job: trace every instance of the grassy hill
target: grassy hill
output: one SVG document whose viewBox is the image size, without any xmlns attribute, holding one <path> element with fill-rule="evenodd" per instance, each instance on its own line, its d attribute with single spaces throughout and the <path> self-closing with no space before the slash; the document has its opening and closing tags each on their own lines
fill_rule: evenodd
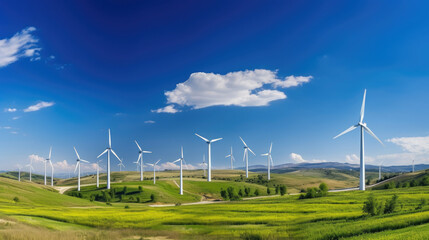
<svg viewBox="0 0 429 240">
<path fill-rule="evenodd" d="M 8 178 L 11 179 L 18 180 L 18 171 L 8 171 L 10 172 L 6 172 L 0 173 L 0 177 Z M 32 182 L 42 184 L 44 183 L 44 175 L 43 175 L 32 173 Z M 21 181 L 25 182 L 29 182 L 29 173 L 27 172 L 21 172 Z M 50 174 L 47 177 L 47 184 L 50 184 L 51 179 Z M 54 185 L 56 185 L 58 183 L 59 179 L 55 178 L 54 179 Z"/>
<path fill-rule="evenodd" d="M 412 172 L 408 173 L 401 174 L 393 178 L 389 179 L 385 181 L 381 184 L 374 187 L 372 188 L 375 190 L 385 189 L 390 188 L 405 188 L 419 186 L 423 185 L 424 186 L 428 186 L 429 184 L 429 170 L 420 170 L 422 171 L 417 171 L 413 173 Z"/>
</svg>

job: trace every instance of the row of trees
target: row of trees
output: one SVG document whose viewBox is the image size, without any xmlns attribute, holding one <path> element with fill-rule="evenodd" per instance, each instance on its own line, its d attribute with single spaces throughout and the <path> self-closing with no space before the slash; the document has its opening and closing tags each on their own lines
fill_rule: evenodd
<svg viewBox="0 0 429 240">
<path fill-rule="evenodd" d="M 299 199 L 304 199 L 313 198 L 322 197 L 327 195 L 329 189 L 327 184 L 322 182 L 319 186 L 317 189 L 317 187 L 309 188 L 305 191 L 305 193 L 300 194 Z"/>
<path fill-rule="evenodd" d="M 410 181 L 402 182 L 393 182 L 393 181 L 389 183 L 384 185 L 385 190 L 386 189 L 401 188 L 413 187 L 420 186 L 429 186 L 429 176 L 426 176 L 419 180 L 414 179 Z"/>
</svg>

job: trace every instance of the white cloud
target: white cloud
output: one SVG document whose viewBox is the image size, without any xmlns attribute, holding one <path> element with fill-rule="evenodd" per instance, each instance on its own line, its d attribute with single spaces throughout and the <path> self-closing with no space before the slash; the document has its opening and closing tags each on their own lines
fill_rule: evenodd
<svg viewBox="0 0 429 240">
<path fill-rule="evenodd" d="M 151 112 L 162 113 L 176 113 L 181 111 L 179 110 L 174 107 L 174 105 L 168 105 L 163 108 L 160 108 L 155 110 L 151 110 Z"/>
<path fill-rule="evenodd" d="M 176 170 L 180 169 L 180 165 L 176 164 L 172 162 L 166 162 L 164 163 L 163 163 L 158 166 L 157 165 L 157 169 L 164 170 Z M 183 164 L 183 166 L 182 166 L 184 170 L 192 170 L 197 169 L 197 167 L 191 164 Z"/>
<path fill-rule="evenodd" d="M 427 137 L 407 137 L 393 138 L 386 140 L 399 146 L 404 150 L 413 153 L 429 153 L 429 136 L 425 136 Z"/>
<path fill-rule="evenodd" d="M 143 123 L 149 124 L 153 124 L 156 122 L 152 120 L 148 120 Z"/>
<path fill-rule="evenodd" d="M 165 112 L 174 113 L 179 111 L 174 108 L 174 104 L 191 107 L 193 109 L 198 109 L 213 106 L 239 106 L 243 107 L 260 106 L 266 106 L 273 101 L 283 99 L 287 99 L 285 93 L 274 88 L 287 88 L 301 85 L 311 80 L 313 76 L 288 76 L 283 80 L 278 77 L 276 71 L 261 69 L 250 70 L 231 72 L 224 75 L 212 73 L 197 72 L 192 74 L 185 82 L 177 84 L 174 90 L 165 92 L 167 99 L 167 106 L 152 112 Z"/>
<path fill-rule="evenodd" d="M 16 61 L 20 58 L 25 57 L 29 57 L 33 60 L 39 60 L 40 50 L 42 50 L 35 45 L 38 41 L 31 33 L 37 29 L 33 27 L 28 27 L 17 33 L 13 37 L 0 40 L 0 67 L 4 67 Z"/>
<path fill-rule="evenodd" d="M 15 135 L 19 133 L 16 131 L 12 131 L 9 133 L 14 134 L 15 134 Z"/>
<path fill-rule="evenodd" d="M 31 112 L 40 110 L 44 108 L 53 106 L 56 103 L 52 102 L 46 102 L 42 101 L 34 105 L 27 107 L 29 108 L 24 109 L 24 112 Z"/>
<path fill-rule="evenodd" d="M 0 129 L 4 129 L 8 130 L 12 128 L 10 126 L 6 126 L 2 127 L 0 125 Z"/>
<path fill-rule="evenodd" d="M 7 108 L 3 111 L 8 112 L 15 112 L 18 110 L 15 108 Z"/>
<path fill-rule="evenodd" d="M 290 156 L 290 158 L 293 162 L 298 163 L 314 163 L 327 162 L 324 160 L 313 159 L 311 160 L 306 160 L 299 154 L 295 153 L 291 153 Z"/>
<path fill-rule="evenodd" d="M 291 76 L 286 77 L 284 81 L 279 81 L 274 83 L 274 87 L 275 86 L 286 88 L 298 86 L 302 85 L 303 83 L 307 83 L 314 77 L 310 76 L 295 76 L 291 75 Z"/>
<path fill-rule="evenodd" d="M 37 163 L 44 162 L 45 160 L 44 158 L 40 156 L 35 154 L 32 154 L 27 157 L 29 158 L 27 159 L 32 160 L 33 163 Z"/>
<path fill-rule="evenodd" d="M 360 161 L 359 157 L 355 154 L 349 154 L 351 155 L 346 155 L 346 159 L 345 162 L 352 164 L 359 164 L 360 162 Z"/>
<path fill-rule="evenodd" d="M 12 120 L 16 120 L 20 118 L 19 116 L 16 116 L 12 118 Z"/>
</svg>

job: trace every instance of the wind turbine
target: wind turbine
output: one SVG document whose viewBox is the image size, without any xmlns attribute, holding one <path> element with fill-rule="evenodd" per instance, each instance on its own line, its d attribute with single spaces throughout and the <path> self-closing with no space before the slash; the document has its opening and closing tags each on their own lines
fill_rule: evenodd
<svg viewBox="0 0 429 240">
<path fill-rule="evenodd" d="M 414 168 L 414 160 L 413 158 L 412 165 L 412 171 L 414 174 L 415 169 Z"/>
<path fill-rule="evenodd" d="M 207 179 L 210 183 L 211 181 L 211 143 L 221 140 L 223 139 L 221 138 L 220 138 L 209 140 L 201 136 L 196 133 L 194 134 L 199 137 L 203 140 L 208 144 L 208 177 Z"/>
<path fill-rule="evenodd" d="M 270 146 L 269 152 L 261 155 L 262 156 L 267 156 L 267 177 L 269 181 L 270 179 L 270 174 L 271 164 L 274 165 L 273 162 L 271 155 L 272 147 L 272 142 Z"/>
<path fill-rule="evenodd" d="M 243 143 L 244 145 L 244 152 L 243 161 L 245 161 L 246 173 L 246 178 L 248 178 L 248 152 L 249 150 L 252 154 L 256 156 L 254 152 L 250 149 L 241 137 L 239 137 Z"/>
<path fill-rule="evenodd" d="M 77 160 L 76 167 L 74 173 L 78 168 L 78 191 L 80 191 L 80 176 L 81 171 L 80 162 L 90 163 L 88 161 L 81 159 L 80 158 L 80 157 L 75 147 L 74 148 L 75 152 L 77 156 Z"/>
<path fill-rule="evenodd" d="M 156 170 L 156 166 L 159 162 L 161 159 L 159 159 L 156 163 L 152 164 L 148 163 L 147 165 L 154 167 L 153 168 L 153 179 L 155 185 L 156 182 L 156 173 L 155 175 Z"/>
<path fill-rule="evenodd" d="M 98 189 L 99 187 L 99 163 L 103 160 L 101 159 L 96 161 L 97 169 L 97 180 L 96 185 Z"/>
<path fill-rule="evenodd" d="M 143 173 L 144 169 L 142 168 L 144 168 L 143 163 L 144 165 L 143 158 L 143 153 L 153 153 L 150 151 L 143 151 L 136 140 L 135 141 L 135 142 L 139 150 L 139 154 L 137 162 L 134 162 L 138 164 L 140 162 L 138 161 L 142 161 L 140 163 L 140 181 L 143 181 Z"/>
<path fill-rule="evenodd" d="M 379 165 L 379 182 L 381 179 L 381 170 L 383 161 L 381 161 Z"/>
<path fill-rule="evenodd" d="M 31 157 L 30 162 L 28 165 L 25 165 L 29 167 L 29 180 L 31 183 L 32 179 L 32 170 L 34 170 L 33 165 L 32 167 L 32 163 L 33 159 Z"/>
<path fill-rule="evenodd" d="M 114 153 L 112 154 L 121 162 L 122 162 L 121 160 L 114 151 L 111 146 L 111 138 L 110 129 L 108 130 L 109 136 L 109 144 L 107 148 L 96 158 L 98 158 L 107 152 L 107 158 L 108 156 L 107 163 L 107 189 L 110 189 L 110 169 L 111 171 L 110 162 L 110 153 Z"/>
<path fill-rule="evenodd" d="M 235 159 L 233 155 L 232 145 L 231 147 L 230 154 L 225 157 L 226 158 L 230 157 L 230 162 L 232 171 L 234 169 L 233 166 L 233 161 L 235 161 Z"/>
<path fill-rule="evenodd" d="M 121 161 L 118 165 L 120 169 L 120 173 L 122 171 L 122 167 L 126 168 L 125 167 L 123 164 L 123 161 Z"/>
<path fill-rule="evenodd" d="M 206 177 L 206 173 L 207 163 L 205 161 L 205 155 L 203 155 L 203 160 L 202 164 L 203 168 L 204 177 Z"/>
<path fill-rule="evenodd" d="M 183 150 L 183 146 L 181 149 L 181 157 L 173 162 L 174 163 L 178 162 L 179 160 L 180 162 L 180 195 L 183 195 L 183 176 L 182 167 L 183 163 L 185 160 L 184 161 Z M 185 161 L 185 165 L 188 170 L 188 167 Z"/>
<path fill-rule="evenodd" d="M 46 159 L 45 158 L 44 165 L 44 184 L 45 186 L 47 182 L 46 177 L 47 179 L 47 171 L 46 166 L 48 161 L 49 162 L 51 158 L 52 147 L 50 147 L 49 157 Z"/>
<path fill-rule="evenodd" d="M 20 181 L 21 177 L 21 169 L 22 169 L 21 165 L 18 164 L 17 168 L 18 166 L 18 181 Z"/>
<path fill-rule="evenodd" d="M 54 168 L 50 157 L 49 156 L 49 160 L 48 160 L 51 167 L 51 187 L 53 187 L 53 182 L 54 176 L 53 178 L 54 174 Z"/>
<path fill-rule="evenodd" d="M 362 106 L 361 105 L 360 119 L 358 123 L 345 130 L 345 131 L 334 137 L 334 139 L 338 138 L 338 137 L 347 133 L 359 127 L 360 127 L 361 132 L 360 157 L 360 183 L 359 190 L 365 190 L 365 170 L 364 149 L 364 134 L 365 130 L 368 133 L 383 145 L 382 141 L 368 128 L 366 123 L 363 122 L 365 108 L 366 90 L 365 88 L 363 99 Z"/>
</svg>

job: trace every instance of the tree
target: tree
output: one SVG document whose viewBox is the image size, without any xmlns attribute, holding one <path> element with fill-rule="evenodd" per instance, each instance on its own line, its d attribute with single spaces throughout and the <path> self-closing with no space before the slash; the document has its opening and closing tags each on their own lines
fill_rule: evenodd
<svg viewBox="0 0 429 240">
<path fill-rule="evenodd" d="M 237 200 L 241 199 L 240 198 L 236 192 L 235 188 L 234 188 L 230 186 L 230 187 L 227 188 L 228 195 L 229 199 L 233 201 Z"/>
<path fill-rule="evenodd" d="M 151 202 L 155 202 L 156 198 L 155 200 L 155 195 L 152 193 L 150 196 Z"/>
<path fill-rule="evenodd" d="M 141 186 L 139 186 L 138 189 L 140 193 L 143 192 L 143 187 Z"/>
<path fill-rule="evenodd" d="M 398 196 L 395 193 L 390 200 L 387 200 L 385 205 L 384 212 L 385 214 L 392 213 L 393 213 L 397 205 Z"/>
<path fill-rule="evenodd" d="M 123 194 L 126 194 L 127 190 L 127 186 L 124 186 L 123 189 L 122 193 L 123 191 Z"/>
<path fill-rule="evenodd" d="M 229 200 L 229 196 L 227 191 L 223 189 L 221 189 L 221 193 L 220 191 L 221 197 L 225 200 Z"/>
<path fill-rule="evenodd" d="M 368 214 L 372 216 L 381 214 L 383 208 L 383 204 L 378 201 L 377 200 L 373 195 L 374 194 L 370 194 L 367 200 L 367 201 L 364 202 L 363 211 L 363 212 Z"/>
<path fill-rule="evenodd" d="M 16 195 L 13 199 L 14 202 L 17 203 L 20 201 L 18 197 Z"/>
<path fill-rule="evenodd" d="M 141 200 L 140 197 L 137 197 L 136 200 L 137 203 L 140 203 Z"/>
<path fill-rule="evenodd" d="M 254 196 L 259 196 L 259 190 L 257 188 L 254 193 L 256 195 Z"/>
<path fill-rule="evenodd" d="M 280 186 L 278 185 L 276 185 L 275 188 L 275 193 L 278 194 L 279 194 L 280 190 Z"/>
<path fill-rule="evenodd" d="M 280 195 L 282 196 L 286 194 L 287 190 L 287 189 L 285 185 L 281 185 L 280 188 Z"/>
<path fill-rule="evenodd" d="M 248 188 L 246 187 L 244 191 L 245 192 L 245 196 L 249 196 L 250 192 L 250 188 Z"/>
<path fill-rule="evenodd" d="M 243 191 L 240 187 L 238 194 L 240 197 L 243 197 L 244 195 Z"/>
<path fill-rule="evenodd" d="M 322 182 L 319 186 L 320 191 L 322 196 L 326 196 L 329 190 L 328 186 L 327 184 Z"/>
<path fill-rule="evenodd" d="M 413 187 L 418 186 L 418 184 L 416 180 L 414 179 L 410 182 L 410 186 Z"/>
<path fill-rule="evenodd" d="M 423 186 L 428 186 L 429 184 L 429 176 L 426 176 L 421 180 L 420 185 Z"/>
<path fill-rule="evenodd" d="M 267 195 L 270 195 L 271 193 L 271 191 L 269 187 L 267 187 Z"/>
<path fill-rule="evenodd" d="M 317 194 L 317 188 L 307 188 L 306 195 L 305 193 L 305 198 L 315 198 Z"/>
</svg>

